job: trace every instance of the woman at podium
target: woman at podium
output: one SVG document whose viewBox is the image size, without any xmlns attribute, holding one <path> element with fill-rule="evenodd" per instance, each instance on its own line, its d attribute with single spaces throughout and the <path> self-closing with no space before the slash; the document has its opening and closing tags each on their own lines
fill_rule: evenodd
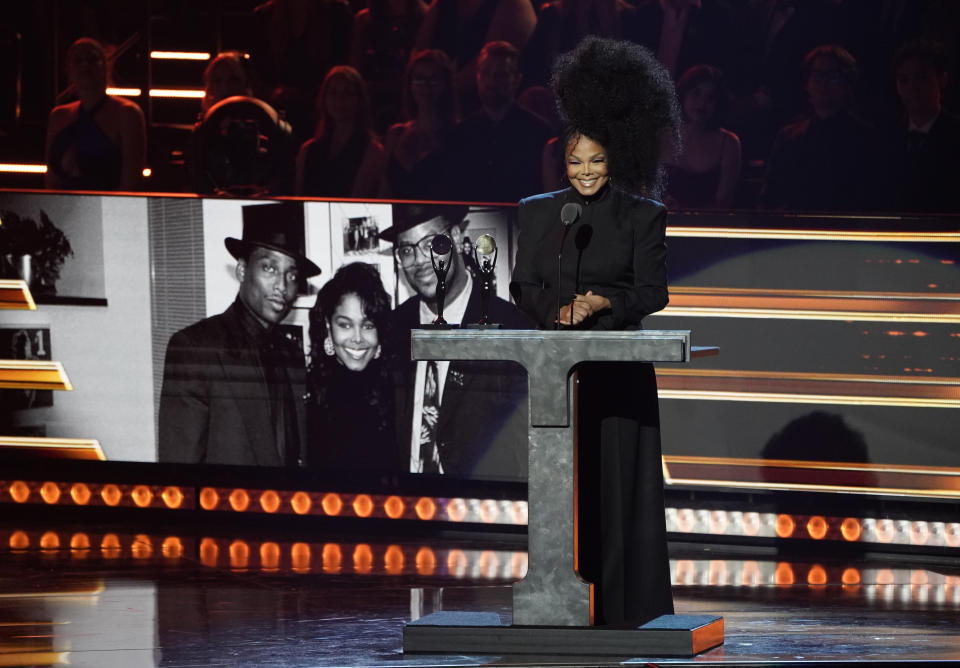
<svg viewBox="0 0 960 668">
<path fill-rule="evenodd" d="M 633 43 L 588 37 L 555 64 L 552 84 L 566 127 L 560 139 L 568 188 L 523 199 L 519 208 L 519 240 L 513 277 L 520 306 L 545 329 L 640 330 L 644 317 L 663 308 L 668 303 L 665 238 L 666 208 L 655 199 L 661 193 L 662 173 L 660 148 L 663 138 L 677 137 L 680 116 L 672 79 L 650 51 Z M 632 626 L 673 611 L 665 529 L 657 389 L 653 367 L 646 362 L 584 363 L 578 367 L 578 566 L 581 576 L 595 585 L 594 624 Z"/>
</svg>

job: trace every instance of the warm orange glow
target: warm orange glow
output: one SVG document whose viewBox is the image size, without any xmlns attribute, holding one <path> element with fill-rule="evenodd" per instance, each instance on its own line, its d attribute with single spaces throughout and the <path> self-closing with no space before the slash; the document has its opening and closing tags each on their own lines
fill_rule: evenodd
<svg viewBox="0 0 960 668">
<path fill-rule="evenodd" d="M 291 545 L 291 564 L 294 572 L 301 573 L 306 573 L 310 572 L 311 568 L 312 555 L 310 546 L 306 543 L 298 542 Z"/>
<path fill-rule="evenodd" d="M 185 497 L 179 487 L 171 486 L 167 486 L 161 493 L 161 497 L 164 503 L 168 508 L 175 509 L 180 508 Z"/>
<path fill-rule="evenodd" d="M 494 578 L 498 576 L 499 560 L 495 552 L 488 550 L 483 550 L 479 556 L 478 562 L 478 566 L 481 576 L 488 578 Z"/>
<path fill-rule="evenodd" d="M 416 554 L 415 561 L 417 573 L 420 575 L 429 576 L 434 574 L 437 564 L 436 556 L 433 550 L 428 547 L 421 547 Z"/>
<path fill-rule="evenodd" d="M 112 559 L 116 558 L 120 555 L 121 547 L 120 542 L 118 538 L 115 534 L 110 533 L 103 536 L 100 547 L 103 558 Z"/>
<path fill-rule="evenodd" d="M 194 52 L 172 51 L 165 51 L 155 50 L 150 52 L 151 59 L 189 60 L 204 61 L 211 59 L 211 54 L 207 52 Z"/>
<path fill-rule="evenodd" d="M 85 533 L 76 533 L 71 537 L 70 546 L 72 550 L 89 550 L 91 546 L 89 536 Z"/>
<path fill-rule="evenodd" d="M 685 585 L 694 584 L 696 573 L 696 567 L 693 561 L 688 559 L 681 559 L 676 561 L 676 570 L 674 583 L 678 585 Z"/>
<path fill-rule="evenodd" d="M 400 547 L 396 545 L 390 545 L 387 549 L 384 555 L 384 565 L 387 573 L 393 575 L 398 575 L 403 572 L 404 564 L 404 556 Z"/>
<path fill-rule="evenodd" d="M 757 536 L 760 530 L 761 522 L 759 513 L 755 512 L 744 512 L 742 516 L 741 527 L 742 533 L 747 536 Z"/>
<path fill-rule="evenodd" d="M 42 550 L 57 550 L 60 546 L 60 540 L 58 535 L 52 531 L 47 531 L 40 537 L 40 546 Z"/>
<path fill-rule="evenodd" d="M 274 542 L 266 542 L 261 545 L 259 550 L 261 567 L 264 571 L 275 571 L 279 569 L 279 565 L 281 552 L 278 544 Z"/>
<path fill-rule="evenodd" d="M 24 532 L 19 530 L 12 533 L 9 539 L 9 547 L 13 550 L 24 550 L 28 548 L 30 544 L 29 536 Z"/>
<path fill-rule="evenodd" d="M 28 499 L 30 495 L 30 488 L 24 481 L 14 481 L 9 488 L 9 494 L 14 501 L 18 503 L 25 503 Z"/>
<path fill-rule="evenodd" d="M 171 89 L 151 88 L 148 95 L 153 98 L 176 98 L 201 99 L 206 95 L 203 89 Z"/>
<path fill-rule="evenodd" d="M 373 556 L 371 548 L 368 544 L 357 544 L 353 552 L 353 568 L 356 573 L 361 574 L 367 574 L 371 572 L 373 567 Z"/>
<path fill-rule="evenodd" d="M 960 524 L 956 523 L 950 523 L 945 526 L 944 533 L 944 542 L 950 547 L 960 547 Z"/>
<path fill-rule="evenodd" d="M 855 568 L 849 567 L 844 570 L 841 576 L 841 581 L 843 585 L 859 585 L 861 581 L 861 576 L 859 570 Z"/>
<path fill-rule="evenodd" d="M 59 486 L 53 482 L 45 482 L 40 489 L 40 497 L 48 504 L 56 504 L 59 500 L 61 493 Z"/>
<path fill-rule="evenodd" d="M 312 500 L 307 492 L 299 491 L 292 496 L 290 500 L 290 504 L 295 513 L 301 515 L 309 513 L 312 506 Z"/>
<path fill-rule="evenodd" d="M 229 504 L 234 511 L 243 512 L 248 509 L 250 502 L 250 497 L 246 490 L 242 489 L 234 489 L 228 497 Z"/>
<path fill-rule="evenodd" d="M 794 584 L 795 580 L 795 576 L 791 564 L 784 562 L 779 562 L 774 573 L 774 584 L 785 586 Z"/>
<path fill-rule="evenodd" d="M 134 538 L 131 544 L 131 550 L 132 556 L 136 559 L 147 559 L 151 557 L 153 553 L 153 546 L 150 537 L 144 534 L 137 534 Z"/>
<path fill-rule="evenodd" d="M 201 563 L 210 568 L 216 568 L 219 555 L 219 547 L 214 539 L 207 537 L 202 539 L 199 550 Z"/>
<path fill-rule="evenodd" d="M 109 95 L 131 97 L 139 97 L 142 93 L 142 89 L 134 87 L 108 87 L 105 92 Z"/>
<path fill-rule="evenodd" d="M 397 519 L 401 517 L 405 509 L 403 501 L 397 496 L 389 496 L 384 503 L 384 509 L 388 517 L 392 519 Z"/>
<path fill-rule="evenodd" d="M 326 543 L 323 547 L 321 555 L 322 565 L 322 570 L 326 573 L 335 574 L 340 572 L 342 567 L 342 551 L 340 545 L 335 543 Z"/>
<path fill-rule="evenodd" d="M 787 538 L 792 536 L 795 530 L 795 523 L 792 517 L 784 514 L 779 514 L 776 519 L 775 528 L 776 535 L 781 538 Z"/>
<path fill-rule="evenodd" d="M 262 509 L 268 513 L 274 513 L 279 509 L 281 502 L 280 496 L 276 491 L 270 490 L 265 490 L 260 496 L 259 502 Z"/>
<path fill-rule="evenodd" d="M 499 515 L 499 506 L 496 501 L 487 499 L 481 502 L 479 509 L 479 515 L 482 522 L 487 523 L 495 523 Z"/>
<path fill-rule="evenodd" d="M 418 517 L 422 520 L 431 520 L 435 516 L 437 508 L 436 504 L 431 498 L 425 497 L 421 497 L 417 502 L 415 506 L 415 511 Z"/>
<path fill-rule="evenodd" d="M 696 516 L 692 509 L 687 508 L 683 508 L 677 510 L 677 527 L 680 532 L 687 533 L 692 532 L 696 523 Z"/>
<path fill-rule="evenodd" d="M 462 499 L 456 498 L 448 501 L 446 505 L 446 513 L 449 520 L 456 522 L 460 522 L 465 519 L 467 512 L 467 507 L 465 501 Z"/>
<path fill-rule="evenodd" d="M 916 586 L 925 585 L 929 584 L 929 577 L 926 571 L 922 570 L 913 570 L 911 573 L 910 584 Z"/>
<path fill-rule="evenodd" d="M 725 560 L 710 560 L 708 568 L 708 583 L 712 586 L 723 586 L 728 585 L 730 580 L 729 575 L 729 569 Z"/>
<path fill-rule="evenodd" d="M 854 542 L 858 540 L 862 533 L 862 527 L 860 521 L 854 518 L 848 518 L 850 517 L 844 519 L 840 526 L 840 530 L 841 534 L 846 541 Z"/>
<path fill-rule="evenodd" d="M 215 509 L 219 502 L 219 496 L 214 488 L 202 488 L 199 495 L 200 506 L 205 510 L 211 511 Z"/>
<path fill-rule="evenodd" d="M 149 487 L 145 485 L 136 485 L 131 492 L 131 497 L 136 505 L 141 508 L 148 507 L 151 503 L 153 498 L 153 494 Z"/>
<path fill-rule="evenodd" d="M 355 513 L 359 517 L 369 517 L 374 508 L 374 505 L 371 497 L 365 494 L 361 494 L 356 497 L 352 505 Z"/>
<path fill-rule="evenodd" d="M 827 584 L 827 574 L 824 568 L 820 564 L 815 564 L 808 570 L 807 579 L 808 584 L 819 586 Z"/>
<path fill-rule="evenodd" d="M 47 166 L 44 164 L 7 163 L 0 163 L 0 173 L 26 173 L 45 174 L 47 171 Z"/>
<path fill-rule="evenodd" d="M 339 515 L 343 507 L 343 503 L 340 495 L 333 493 L 328 493 L 321 499 L 321 506 L 326 514 L 331 516 L 335 516 Z"/>
<path fill-rule="evenodd" d="M 116 484 L 106 484 L 101 490 L 101 497 L 106 505 L 113 507 L 119 504 L 122 498 L 122 493 Z"/>
<path fill-rule="evenodd" d="M 249 546 L 244 540 L 233 540 L 229 547 L 230 567 L 234 570 L 246 570 L 249 564 L 250 550 Z"/>
<path fill-rule="evenodd" d="M 518 580 L 523 579 L 527 573 L 528 567 L 528 554 L 524 551 L 513 552 L 511 556 L 511 577 Z"/>
<path fill-rule="evenodd" d="M 524 525 L 528 524 L 528 503 L 525 501 L 514 501 L 511 506 L 511 516 L 512 522 L 516 525 Z"/>
<path fill-rule="evenodd" d="M 465 577 L 468 564 L 467 556 L 462 550 L 454 549 L 449 552 L 447 559 L 447 569 L 449 574 L 455 577 L 460 578 Z"/>
<path fill-rule="evenodd" d="M 891 585 L 895 583 L 895 577 L 893 571 L 890 569 L 881 569 L 877 572 L 876 579 L 876 583 L 879 585 Z"/>
<path fill-rule="evenodd" d="M 828 529 L 828 524 L 822 516 L 813 516 L 807 521 L 806 528 L 809 536 L 815 540 L 821 540 L 826 536 Z"/>
<path fill-rule="evenodd" d="M 88 486 L 83 483 L 74 483 L 70 489 L 70 495 L 76 505 L 86 505 L 90 500 L 92 494 Z"/>
<path fill-rule="evenodd" d="M 165 538 L 161 545 L 161 552 L 163 556 L 168 559 L 178 559 L 182 558 L 184 549 L 181 539 L 175 536 L 170 536 Z"/>
</svg>

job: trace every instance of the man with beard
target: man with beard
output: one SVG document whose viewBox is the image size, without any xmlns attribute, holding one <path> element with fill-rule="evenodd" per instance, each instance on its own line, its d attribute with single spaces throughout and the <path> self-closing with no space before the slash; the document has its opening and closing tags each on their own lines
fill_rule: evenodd
<svg viewBox="0 0 960 668">
<path fill-rule="evenodd" d="M 449 180 L 446 190 L 448 199 L 489 202 L 513 202 L 541 190 L 541 164 L 543 147 L 553 134 L 545 120 L 516 105 L 516 96 L 521 80 L 518 49 L 506 42 L 490 42 L 484 46 L 478 60 L 476 81 L 482 108 L 467 117 L 455 128 L 445 151 L 450 168 L 441 177 Z"/>
<path fill-rule="evenodd" d="M 243 207 L 243 239 L 225 238 L 226 248 L 237 261 L 235 273 L 240 284 L 236 300 L 225 312 L 205 319 L 173 334 L 168 344 L 159 412 L 159 461 L 174 462 L 296 467 L 304 465 L 302 453 L 306 444 L 303 402 L 305 379 L 304 356 L 296 341 L 284 335 L 279 325 L 292 309 L 300 279 L 321 273 L 319 268 L 304 256 L 303 204 L 291 202 Z"/>
<path fill-rule="evenodd" d="M 518 365 L 504 362 L 438 361 L 411 361 L 410 330 L 435 321 L 438 308 L 438 280 L 431 260 L 431 243 L 438 234 L 446 234 L 452 239 L 454 252 L 450 253 L 443 313 L 445 321 L 452 324 L 477 322 L 481 315 L 480 289 L 465 268 L 460 251 L 467 207 L 454 205 L 393 204 L 393 226 L 381 233 L 380 238 L 392 242 L 398 271 L 416 294 L 394 310 L 387 328 L 395 336 L 384 344 L 384 353 L 396 363 L 398 446 L 401 453 L 409 453 L 409 472 L 445 474 L 467 477 L 525 480 L 526 476 L 527 406 L 526 375 Z M 510 303 L 491 295 L 488 313 L 491 321 L 509 329 L 533 329 L 533 322 Z"/>
</svg>

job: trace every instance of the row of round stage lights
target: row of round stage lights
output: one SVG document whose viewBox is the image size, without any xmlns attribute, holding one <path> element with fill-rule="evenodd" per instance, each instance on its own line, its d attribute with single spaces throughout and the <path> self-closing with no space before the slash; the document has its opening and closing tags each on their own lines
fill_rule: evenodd
<svg viewBox="0 0 960 668">
<path fill-rule="evenodd" d="M 19 480 L 7 483 L 0 481 L 0 498 L 20 504 L 42 502 L 49 505 L 64 504 L 118 507 L 159 508 L 191 510 L 197 507 L 207 511 L 246 512 L 367 518 L 412 519 L 427 521 L 473 522 L 491 524 L 527 525 L 527 501 L 514 500 L 414 497 L 393 495 L 322 493 L 299 491 L 256 490 L 202 487 L 194 500 L 194 489 L 175 486 L 132 485 L 44 482 L 34 484 Z"/>
</svg>

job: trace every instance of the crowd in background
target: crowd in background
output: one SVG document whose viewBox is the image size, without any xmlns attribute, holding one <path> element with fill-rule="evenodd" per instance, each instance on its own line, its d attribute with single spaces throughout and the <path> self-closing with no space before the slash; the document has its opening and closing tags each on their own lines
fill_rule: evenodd
<svg viewBox="0 0 960 668">
<path fill-rule="evenodd" d="M 185 190 L 203 193 L 514 202 L 531 194 L 563 187 L 563 164 L 557 140 L 561 125 L 549 87 L 551 63 L 588 34 L 634 41 L 648 47 L 674 76 L 684 119 L 681 144 L 667 146 L 663 188 L 650 194 L 680 209 L 766 208 L 775 210 L 957 212 L 960 195 L 957 185 L 960 121 L 950 111 L 960 97 L 956 80 L 960 4 L 933 0 L 555 0 L 541 4 L 530 0 L 370 0 L 366 5 L 336 0 L 272 0 L 252 10 L 256 31 L 238 50 L 220 53 L 206 66 L 201 112 L 185 149 Z M 47 146 L 49 187 L 132 188 L 144 159 L 144 120 L 132 103 L 105 95 L 108 62 L 97 42 L 82 39 L 67 52 L 67 71 L 79 100 L 51 112 Z"/>
</svg>

